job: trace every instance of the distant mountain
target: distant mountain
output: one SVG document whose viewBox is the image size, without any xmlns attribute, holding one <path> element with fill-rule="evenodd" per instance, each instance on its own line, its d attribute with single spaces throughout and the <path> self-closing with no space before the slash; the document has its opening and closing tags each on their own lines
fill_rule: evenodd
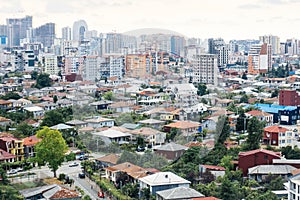
<svg viewBox="0 0 300 200">
<path fill-rule="evenodd" d="M 170 30 L 166 29 L 152 28 L 144 28 L 142 29 L 138 29 L 122 33 L 125 35 L 135 36 L 138 37 L 142 35 L 145 35 L 160 34 L 173 35 L 185 37 L 183 34 Z"/>
</svg>

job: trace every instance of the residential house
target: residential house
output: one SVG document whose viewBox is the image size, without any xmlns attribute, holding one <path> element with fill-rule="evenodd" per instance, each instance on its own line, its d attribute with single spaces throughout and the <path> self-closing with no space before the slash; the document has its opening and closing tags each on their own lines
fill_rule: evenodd
<svg viewBox="0 0 300 200">
<path fill-rule="evenodd" d="M 120 185 L 119 184 L 123 185 L 130 182 L 131 183 L 135 183 L 139 180 L 138 179 L 143 177 L 148 176 L 149 172 L 145 169 L 129 162 L 124 162 L 126 163 L 123 163 L 105 168 L 105 173 L 106 179 L 110 180 L 111 181 L 116 185 Z M 122 183 L 120 182 L 121 180 L 122 182 Z"/>
<path fill-rule="evenodd" d="M 299 120 L 300 107 L 294 106 L 285 106 L 273 104 L 255 104 L 253 105 L 249 105 L 245 106 L 245 108 L 250 107 L 254 107 L 259 109 L 265 112 L 269 113 L 273 115 L 273 123 L 278 123 L 281 125 L 293 125 L 297 124 L 297 120 Z"/>
<path fill-rule="evenodd" d="M 82 195 L 78 192 L 56 184 L 51 184 L 53 185 L 47 185 L 39 187 L 21 190 L 20 192 L 22 196 L 23 196 L 25 200 L 34 200 L 38 199 L 53 200 L 77 200 L 82 199 Z"/>
<path fill-rule="evenodd" d="M 288 178 L 292 176 L 292 171 L 296 169 L 295 167 L 288 165 L 257 165 L 259 166 L 252 167 L 248 169 L 248 173 L 249 179 L 253 179 L 259 182 L 265 182 L 267 177 L 270 175 L 282 176 L 283 180 L 288 180 Z"/>
<path fill-rule="evenodd" d="M 95 110 L 99 111 L 103 110 L 107 110 L 109 105 L 113 103 L 113 101 L 101 100 L 103 101 L 98 101 L 90 103 L 90 107 L 91 106 L 95 108 Z"/>
<path fill-rule="evenodd" d="M 0 116 L 0 126 L 6 127 L 8 125 L 12 123 L 12 121 L 10 119 L 3 117 Z"/>
<path fill-rule="evenodd" d="M 279 145 L 279 136 L 284 137 L 285 137 L 285 135 L 288 130 L 287 128 L 282 127 L 278 125 L 274 125 L 272 126 L 266 127 L 264 128 L 263 141 L 264 144 L 278 147 Z M 285 142 L 285 140 L 281 140 L 280 142 Z"/>
<path fill-rule="evenodd" d="M 13 106 L 12 104 L 13 109 L 17 109 L 31 104 L 33 103 L 29 100 L 21 98 L 21 99 L 16 100 L 12 99 L 8 100 L 8 101 L 12 102 Z"/>
<path fill-rule="evenodd" d="M 288 183 L 286 185 L 287 187 L 286 188 L 288 192 L 288 200 L 296 200 L 300 199 L 300 175 L 299 173 L 289 178 Z"/>
<path fill-rule="evenodd" d="M 154 148 L 154 153 L 165 157 L 169 160 L 177 160 L 188 148 L 188 147 L 171 142 L 172 143 L 163 144 L 165 145 L 158 146 Z"/>
<path fill-rule="evenodd" d="M 132 136 L 131 134 L 122 132 L 117 130 L 110 129 L 102 131 L 93 133 L 92 134 L 96 136 L 100 136 L 101 138 L 107 145 L 113 142 L 119 144 L 129 143 L 129 140 L 130 142 Z"/>
<path fill-rule="evenodd" d="M 13 107 L 13 103 L 7 100 L 0 100 L 0 109 L 2 110 L 6 110 L 7 111 L 12 109 Z"/>
<path fill-rule="evenodd" d="M 246 117 L 256 117 L 259 121 L 267 123 L 266 124 L 266 126 L 270 126 L 273 125 L 273 115 L 269 113 L 259 110 L 252 110 L 250 111 L 245 113 Z"/>
<path fill-rule="evenodd" d="M 75 120 L 73 120 L 66 122 L 65 123 L 65 124 L 76 128 L 80 128 L 87 127 L 87 125 L 88 123 L 84 121 L 73 119 Z"/>
<path fill-rule="evenodd" d="M 13 136 L 9 134 L 1 136 L 0 137 L 0 149 L 1 149 L 11 154 L 16 156 L 16 161 L 20 161 L 24 159 L 24 151 L 23 140 L 16 138 Z"/>
<path fill-rule="evenodd" d="M 142 128 L 134 130 L 133 129 L 130 133 L 136 138 L 139 136 L 143 137 L 148 144 L 156 145 L 157 144 L 164 144 L 166 139 L 166 133 L 159 131 L 158 130 L 146 127 L 142 127 Z"/>
<path fill-rule="evenodd" d="M 44 112 L 43 108 L 42 108 L 38 106 L 31 106 L 29 107 L 25 107 L 23 108 L 24 110 L 32 115 L 34 119 L 40 119 L 44 116 Z"/>
<path fill-rule="evenodd" d="M 14 161 L 16 158 L 16 156 L 1 149 L 0 150 L 0 163 L 5 163 L 10 162 L 10 163 L 14 162 Z"/>
<path fill-rule="evenodd" d="M 129 123 L 125 123 L 120 126 L 129 130 L 134 130 L 140 128 L 140 124 Z"/>
<path fill-rule="evenodd" d="M 106 127 L 110 127 L 114 126 L 114 119 L 105 118 L 99 117 L 93 117 L 93 118 L 85 120 L 83 121 L 87 122 L 87 126 L 89 127 L 98 128 Z"/>
<path fill-rule="evenodd" d="M 225 174 L 226 169 L 224 167 L 218 166 L 208 165 L 200 164 L 199 167 L 200 178 L 202 178 L 202 175 L 207 172 L 209 172 L 213 175 L 215 179 L 220 176 L 223 177 Z"/>
<path fill-rule="evenodd" d="M 23 139 L 24 153 L 24 154 L 25 159 L 32 158 L 30 157 L 35 157 L 35 152 L 34 147 L 37 143 L 41 141 L 41 139 L 36 137 L 36 135 L 32 135 L 34 136 L 30 136 Z"/>
<path fill-rule="evenodd" d="M 156 192 L 156 200 L 182 200 L 182 199 L 186 200 L 190 200 L 194 198 L 197 198 L 204 197 L 204 195 L 195 190 L 191 188 L 185 187 L 175 187 L 177 188 L 173 188 L 166 190 L 164 190 Z"/>
<path fill-rule="evenodd" d="M 164 131 L 166 132 L 170 132 L 172 128 L 175 128 L 179 130 L 181 134 L 185 136 L 190 136 L 199 133 L 199 130 L 201 130 L 201 124 L 197 122 L 189 121 L 176 121 L 178 122 L 171 123 L 164 126 Z"/>
<path fill-rule="evenodd" d="M 285 133 L 279 133 L 279 137 L 278 138 L 279 142 L 279 146 L 280 148 L 283 147 L 291 146 L 293 149 L 295 146 L 300 147 L 299 136 L 299 131 L 300 126 L 296 125 L 290 125 L 286 126 L 282 125 L 282 127 L 288 129 Z"/>
<path fill-rule="evenodd" d="M 242 170 L 243 174 L 243 175 L 245 178 L 248 174 L 248 169 L 259 165 L 268 165 L 272 164 L 273 159 L 280 159 L 281 157 L 281 153 L 279 152 L 275 152 L 263 149 L 256 149 L 258 150 L 254 150 L 245 152 L 240 152 L 238 156 L 238 169 Z"/>
<path fill-rule="evenodd" d="M 157 172 L 159 173 L 152 174 L 139 179 L 140 187 L 140 189 L 147 188 L 149 188 L 152 195 L 156 195 L 157 192 L 161 191 L 178 187 L 185 187 L 189 188 L 191 182 L 171 172 Z"/>
<path fill-rule="evenodd" d="M 141 124 L 155 129 L 161 129 L 162 125 L 166 122 L 160 120 L 152 119 L 145 119 L 147 120 L 142 120 L 137 123 Z"/>
<path fill-rule="evenodd" d="M 116 165 L 118 160 L 119 160 L 120 156 L 121 155 L 115 154 L 109 154 L 102 157 L 98 158 L 95 159 L 95 160 L 99 166 L 103 167 L 101 168 L 105 168 L 107 167 Z"/>
<path fill-rule="evenodd" d="M 118 113 L 122 113 L 131 112 L 133 108 L 135 105 L 131 103 L 125 102 L 115 102 L 117 103 L 113 103 L 109 105 L 108 104 L 108 109 Z"/>
</svg>

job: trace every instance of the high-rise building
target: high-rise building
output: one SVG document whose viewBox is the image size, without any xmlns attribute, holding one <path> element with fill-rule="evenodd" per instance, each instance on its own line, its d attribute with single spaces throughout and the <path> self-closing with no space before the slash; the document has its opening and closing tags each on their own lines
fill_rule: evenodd
<svg viewBox="0 0 300 200">
<path fill-rule="evenodd" d="M 58 75 L 58 74 L 60 70 L 60 68 L 58 66 L 58 60 L 56 55 L 54 54 L 44 54 L 42 57 L 42 71 L 45 73 L 52 75 Z"/>
<path fill-rule="evenodd" d="M 275 54 L 277 54 L 275 55 L 280 54 L 280 38 L 278 36 L 268 35 L 263 35 L 265 36 L 260 36 L 259 39 L 261 43 L 266 43 L 272 45 L 272 52 L 273 56 Z"/>
<path fill-rule="evenodd" d="M 46 23 L 46 24 L 39 27 L 35 29 L 35 38 L 37 42 L 41 42 L 44 46 L 44 47 L 49 48 L 54 44 L 55 34 L 55 24 L 53 23 Z"/>
<path fill-rule="evenodd" d="M 218 55 L 218 66 L 223 66 L 227 64 L 228 64 L 228 59 L 229 49 L 228 45 L 226 45 L 225 41 L 221 38 L 214 39 L 210 38 L 209 40 L 208 38 L 208 53 L 210 54 L 214 54 Z"/>
<path fill-rule="evenodd" d="M 122 43 L 122 35 L 118 33 L 108 33 L 106 34 L 105 43 L 105 54 L 121 53 L 121 50 L 123 46 Z"/>
<path fill-rule="evenodd" d="M 192 82 L 209 84 L 216 85 L 218 84 L 218 73 L 219 75 L 218 66 L 218 58 L 216 54 L 199 54 L 201 55 L 197 55 L 193 56 L 192 62 L 191 65 L 193 73 L 192 74 Z"/>
<path fill-rule="evenodd" d="M 63 27 L 62 30 L 62 40 L 65 41 L 70 41 L 71 39 L 71 35 L 72 37 L 71 32 L 71 28 L 69 27 Z"/>
<path fill-rule="evenodd" d="M 248 53 L 248 73 L 251 74 L 267 73 L 270 69 L 271 71 L 272 63 L 272 49 L 270 44 L 265 43 L 263 44 L 256 44 L 252 45 Z"/>
<path fill-rule="evenodd" d="M 138 77 L 143 78 L 152 73 L 153 67 L 154 69 L 155 61 L 153 64 L 152 60 L 152 56 L 148 54 L 127 54 L 126 57 L 125 62 L 126 76 L 138 78 Z"/>
<path fill-rule="evenodd" d="M 7 26 L 8 46 L 11 47 L 20 45 L 20 40 L 26 38 L 26 31 L 30 28 L 32 28 L 32 16 L 27 16 L 24 18 L 12 18 L 6 19 L 7 25 Z"/>
<path fill-rule="evenodd" d="M 85 56 L 83 62 L 83 72 L 82 76 L 83 80 L 95 81 L 96 79 L 100 80 L 100 59 L 102 59 L 98 56 Z"/>
<path fill-rule="evenodd" d="M 290 39 L 289 38 L 286 42 L 286 48 L 285 52 L 289 55 L 298 55 L 299 53 L 299 40 L 298 40 L 294 38 Z"/>
<path fill-rule="evenodd" d="M 87 23 L 83 20 L 79 20 L 79 21 L 74 22 L 73 27 L 73 40 L 81 42 L 82 41 L 84 41 L 85 33 L 85 32 L 89 30 L 88 29 Z"/>
<path fill-rule="evenodd" d="M 179 56 L 182 54 L 183 54 L 184 47 L 186 43 L 185 40 L 185 38 L 180 36 L 171 36 L 171 53 Z"/>
</svg>

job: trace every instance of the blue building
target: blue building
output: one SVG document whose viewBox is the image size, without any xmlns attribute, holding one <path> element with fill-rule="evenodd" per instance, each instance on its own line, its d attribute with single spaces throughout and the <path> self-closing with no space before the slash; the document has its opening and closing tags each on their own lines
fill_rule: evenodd
<svg viewBox="0 0 300 200">
<path fill-rule="evenodd" d="M 252 105 L 248 105 L 244 108 L 253 107 L 268 113 L 273 114 L 273 123 L 278 123 L 281 125 L 293 125 L 297 124 L 297 120 L 299 120 L 300 118 L 300 107 L 298 106 L 286 106 L 270 104 L 256 104 Z"/>
</svg>

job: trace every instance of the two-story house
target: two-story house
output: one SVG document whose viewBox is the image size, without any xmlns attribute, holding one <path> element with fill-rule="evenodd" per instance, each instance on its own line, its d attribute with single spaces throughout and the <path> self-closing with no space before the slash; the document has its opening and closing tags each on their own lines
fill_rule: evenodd
<svg viewBox="0 0 300 200">
<path fill-rule="evenodd" d="M 0 137 L 0 149 L 1 149 L 11 154 L 16 156 L 16 161 L 20 161 L 24 159 L 24 153 L 23 140 L 16 138 L 13 136 L 8 134 Z"/>
<path fill-rule="evenodd" d="M 200 123 L 191 121 L 176 121 L 178 122 L 171 123 L 164 126 L 164 131 L 166 132 L 170 132 L 172 128 L 174 128 L 178 129 L 181 133 L 181 134 L 185 136 L 190 136 L 199 133 L 199 132 L 201 125 Z"/>
<path fill-rule="evenodd" d="M 153 174 L 139 179 L 140 187 L 140 189 L 147 188 L 149 188 L 152 195 L 156 195 L 156 192 L 165 190 L 178 187 L 187 187 L 189 188 L 191 182 L 171 172 L 160 172 Z"/>
</svg>

